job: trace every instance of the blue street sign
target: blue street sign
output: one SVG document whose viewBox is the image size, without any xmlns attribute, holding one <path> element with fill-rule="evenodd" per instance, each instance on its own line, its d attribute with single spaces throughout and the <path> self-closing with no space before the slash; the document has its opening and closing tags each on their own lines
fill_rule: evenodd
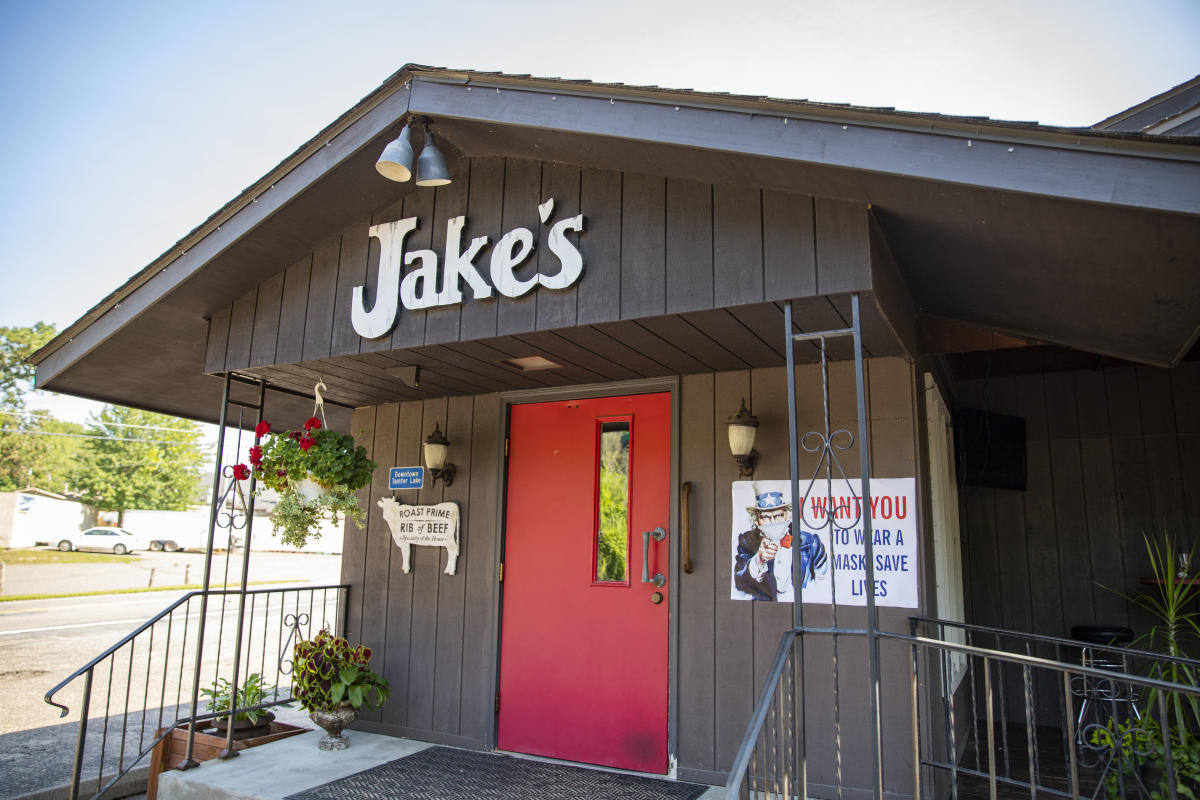
<svg viewBox="0 0 1200 800">
<path fill-rule="evenodd" d="M 419 466 L 411 467 L 392 467 L 389 472 L 389 490 L 406 489 L 421 489 L 423 485 L 424 468 Z"/>
</svg>

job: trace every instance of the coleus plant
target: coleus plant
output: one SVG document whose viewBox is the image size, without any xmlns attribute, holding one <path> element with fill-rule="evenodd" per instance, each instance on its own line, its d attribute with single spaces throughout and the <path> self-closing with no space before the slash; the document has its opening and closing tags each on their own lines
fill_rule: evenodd
<svg viewBox="0 0 1200 800">
<path fill-rule="evenodd" d="M 366 704 L 368 708 L 379 708 L 389 697 L 388 682 L 369 668 L 371 650 L 363 645 L 353 646 L 344 638 L 333 636 L 328 629 L 322 629 L 313 639 L 295 643 L 293 657 L 293 695 L 302 708 L 309 711 L 331 712 L 347 706 L 357 710 Z"/>
</svg>

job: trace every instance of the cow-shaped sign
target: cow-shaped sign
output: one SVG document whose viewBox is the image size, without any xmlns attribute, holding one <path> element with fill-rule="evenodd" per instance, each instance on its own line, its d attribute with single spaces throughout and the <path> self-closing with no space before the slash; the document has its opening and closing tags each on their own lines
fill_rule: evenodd
<svg viewBox="0 0 1200 800">
<path fill-rule="evenodd" d="M 457 503 L 449 502 L 423 506 L 402 504 L 392 497 L 383 497 L 378 502 L 396 545 L 400 548 L 402 559 L 402 571 L 407 574 L 410 570 L 411 545 L 438 546 L 446 548 L 448 556 L 445 574 L 454 575 L 459 551 L 459 539 L 458 535 L 459 511 Z"/>
</svg>

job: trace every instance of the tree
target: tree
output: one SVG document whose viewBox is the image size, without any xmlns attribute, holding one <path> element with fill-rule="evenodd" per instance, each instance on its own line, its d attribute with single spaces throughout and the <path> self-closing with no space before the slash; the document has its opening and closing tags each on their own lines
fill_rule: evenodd
<svg viewBox="0 0 1200 800">
<path fill-rule="evenodd" d="M 103 511 L 123 512 L 129 509 L 184 510 L 196 500 L 197 485 L 206 461 L 201 440 L 202 434 L 197 424 L 187 420 L 121 406 L 105 406 L 101 413 L 92 415 L 86 433 L 99 438 L 84 439 L 79 452 L 79 463 L 73 475 L 73 485 L 84 501 Z"/>
<path fill-rule="evenodd" d="M 32 353 L 47 343 L 55 334 L 54 325 L 39 322 L 30 327 L 0 327 L 0 491 L 10 491 L 32 486 L 60 492 L 66 490 L 69 476 L 80 441 L 73 435 L 83 432 L 83 426 L 59 421 L 40 411 L 27 411 L 27 395 L 32 389 L 35 368 L 26 361 Z"/>
<path fill-rule="evenodd" d="M 25 406 L 25 393 L 33 387 L 34 367 L 26 361 L 30 355 L 50 341 L 56 333 L 55 325 L 38 322 L 31 327 L 0 327 L 0 405 L 9 410 L 23 410 Z"/>
<path fill-rule="evenodd" d="M 32 411 L 25 414 L 4 411 L 1 421 L 5 432 L 0 433 L 0 491 L 13 491 L 32 486 L 56 492 L 68 492 L 70 480 L 83 439 L 79 437 L 85 430 L 83 425 L 54 419 L 44 412 Z"/>
</svg>

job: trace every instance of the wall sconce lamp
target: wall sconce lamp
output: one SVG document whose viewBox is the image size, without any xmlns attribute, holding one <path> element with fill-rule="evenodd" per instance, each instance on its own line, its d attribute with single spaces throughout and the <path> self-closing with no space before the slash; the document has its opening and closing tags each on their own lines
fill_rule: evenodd
<svg viewBox="0 0 1200 800">
<path fill-rule="evenodd" d="M 739 476 L 745 478 L 751 478 L 757 465 L 758 455 L 753 446 L 759 421 L 757 417 L 751 414 L 746 407 L 744 398 L 742 398 L 740 411 L 727 419 L 727 423 L 729 443 L 732 454 L 739 467 Z"/>
<path fill-rule="evenodd" d="M 406 182 L 413 177 L 414 152 L 411 139 L 414 122 L 408 122 L 403 127 L 398 137 L 386 146 L 376 164 L 377 171 L 386 178 L 399 182 Z M 418 122 L 424 129 L 424 142 L 420 155 L 416 160 L 416 184 L 423 187 L 447 185 L 451 180 L 445 158 L 434 142 L 429 120 L 424 118 Z"/>
<path fill-rule="evenodd" d="M 456 467 L 452 464 L 446 462 L 449 443 L 440 429 L 439 424 L 435 422 L 435 431 L 424 440 L 423 450 L 425 463 L 433 479 L 431 485 L 436 485 L 437 480 L 442 479 L 444 487 L 449 487 L 452 483 L 456 473 Z"/>
</svg>

